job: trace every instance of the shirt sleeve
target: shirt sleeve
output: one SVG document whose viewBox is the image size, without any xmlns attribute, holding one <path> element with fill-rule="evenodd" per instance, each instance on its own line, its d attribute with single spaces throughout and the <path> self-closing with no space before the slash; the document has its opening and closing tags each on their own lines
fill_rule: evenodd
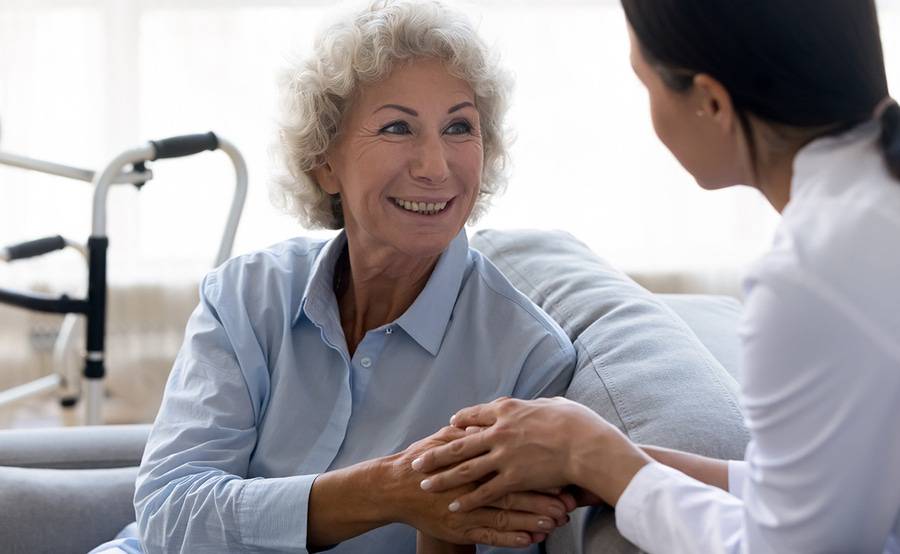
<svg viewBox="0 0 900 554">
<path fill-rule="evenodd" d="M 743 498 L 743 491 L 745 479 L 747 478 L 749 469 L 747 462 L 740 460 L 730 460 L 728 463 L 728 489 L 729 493 L 739 498 Z"/>
<path fill-rule="evenodd" d="M 142 544 L 146 552 L 191 552 L 262 551 L 305 552 L 309 493 L 316 475 L 303 475 L 281 478 L 247 478 L 249 461 L 257 440 L 257 418 L 262 390 L 268 385 L 265 359 L 255 337 L 245 329 L 226 330 L 213 299 L 217 294 L 215 274 L 211 274 L 201 287 L 199 304 L 188 322 L 185 342 L 176 360 L 165 390 L 163 402 L 148 441 L 136 484 L 135 507 Z M 242 346 L 238 351 L 233 345 L 236 340 Z"/>
<path fill-rule="evenodd" d="M 744 371 L 743 402 L 752 439 L 747 451 L 747 463 L 730 466 L 728 475 L 737 477 L 736 496 L 698 482 L 681 473 L 655 463 L 637 473 L 617 504 L 617 525 L 624 536 L 648 552 L 762 553 L 775 552 L 881 552 L 897 512 L 896 487 L 886 486 L 900 480 L 900 446 L 884 433 L 885 414 L 895 413 L 898 390 L 896 362 L 872 333 L 861 315 L 811 275 L 797 275 L 786 278 L 773 278 L 756 284 L 748 295 L 744 329 Z"/>
<path fill-rule="evenodd" d="M 514 388 L 512 396 L 516 398 L 530 399 L 563 395 L 566 391 L 571 381 L 575 366 L 576 356 L 574 348 L 567 337 L 547 334 L 539 341 L 526 357 Z"/>
<path fill-rule="evenodd" d="M 700 482 L 670 467 L 655 462 L 646 465 L 636 474 L 619 499 L 615 511 L 617 528 L 624 537 L 649 553 L 703 553 L 739 552 L 743 508 L 740 500 L 727 492 Z"/>
</svg>

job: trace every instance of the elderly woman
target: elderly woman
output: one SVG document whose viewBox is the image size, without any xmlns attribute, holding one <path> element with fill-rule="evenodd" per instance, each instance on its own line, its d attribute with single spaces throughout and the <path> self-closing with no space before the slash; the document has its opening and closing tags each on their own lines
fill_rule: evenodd
<svg viewBox="0 0 900 554">
<path fill-rule="evenodd" d="M 523 398 L 558 394 L 566 388 L 574 366 L 574 348 L 557 325 L 512 286 L 490 262 L 468 246 L 464 225 L 483 212 L 491 195 L 500 188 L 505 149 L 502 126 L 508 83 L 467 21 L 437 3 L 379 2 L 324 31 L 311 58 L 289 69 L 283 82 L 284 108 L 281 142 L 288 172 L 279 184 L 284 205 L 306 225 L 343 230 L 331 240 L 292 239 L 265 250 L 233 259 L 205 277 L 143 458 L 134 499 L 141 547 L 152 552 L 310 551 L 332 547 L 334 552 L 414 553 L 418 540 L 527 546 L 566 521 L 565 504 L 552 494 L 527 493 L 508 496 L 495 506 L 465 514 L 450 514 L 445 506 L 468 487 L 438 496 L 422 490 L 410 463 L 428 448 L 456 438 L 464 431 L 441 427 L 460 408 L 506 395 Z"/>
</svg>

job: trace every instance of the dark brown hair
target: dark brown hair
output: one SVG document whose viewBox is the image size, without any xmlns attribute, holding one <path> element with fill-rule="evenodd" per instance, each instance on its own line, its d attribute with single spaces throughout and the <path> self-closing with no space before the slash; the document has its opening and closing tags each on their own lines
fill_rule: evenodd
<svg viewBox="0 0 900 554">
<path fill-rule="evenodd" d="M 682 91 L 691 89 L 696 73 L 708 74 L 722 83 L 729 92 L 753 153 L 755 148 L 749 129 L 748 113 L 772 123 L 798 128 L 821 129 L 837 132 L 871 119 L 875 108 L 889 95 L 878 21 L 874 0 L 622 0 L 623 8 L 645 56 L 669 87 Z M 895 102 L 881 113 L 882 127 L 881 143 L 890 172 L 900 180 L 900 107 Z"/>
</svg>

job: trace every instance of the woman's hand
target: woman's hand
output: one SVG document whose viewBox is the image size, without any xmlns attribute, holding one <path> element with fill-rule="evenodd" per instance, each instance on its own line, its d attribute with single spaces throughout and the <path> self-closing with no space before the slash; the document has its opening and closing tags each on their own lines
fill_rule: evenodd
<svg viewBox="0 0 900 554">
<path fill-rule="evenodd" d="M 490 403 L 463 409 L 451 419 L 452 425 L 464 429 L 474 426 L 486 429 L 456 437 L 448 444 L 431 448 L 413 462 L 414 469 L 429 475 L 422 483 L 422 488 L 442 495 L 463 485 L 480 483 L 474 490 L 456 498 L 448 508 L 455 512 L 465 512 L 486 506 L 508 494 L 524 490 L 539 490 L 576 485 L 613 506 L 636 472 L 652 460 L 616 428 L 585 406 L 560 398 L 526 401 L 503 398 Z"/>
<path fill-rule="evenodd" d="M 469 545 L 457 545 L 436 539 L 419 531 L 417 531 L 417 538 L 416 554 L 476 554 L 476 547 Z"/>
<path fill-rule="evenodd" d="M 397 509 L 390 519 L 411 525 L 432 539 L 458 544 L 485 544 L 510 547 L 522 547 L 543 540 L 549 532 L 567 522 L 567 506 L 557 495 L 523 492 L 500 496 L 478 508 L 465 513 L 448 511 L 448 506 L 453 499 L 474 490 L 475 484 L 469 484 L 448 488 L 437 494 L 426 493 L 420 486 L 421 476 L 411 468 L 412 461 L 429 450 L 465 436 L 465 431 L 454 427 L 445 427 L 437 433 L 412 445 L 403 452 L 388 458 L 388 472 L 385 476 L 386 501 Z"/>
</svg>

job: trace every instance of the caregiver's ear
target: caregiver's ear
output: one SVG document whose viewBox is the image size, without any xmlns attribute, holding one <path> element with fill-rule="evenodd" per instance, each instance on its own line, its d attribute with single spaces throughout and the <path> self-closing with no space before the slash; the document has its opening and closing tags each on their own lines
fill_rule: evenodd
<svg viewBox="0 0 900 554">
<path fill-rule="evenodd" d="M 694 94 L 698 103 L 698 115 L 709 118 L 720 126 L 724 132 L 730 132 L 734 129 L 736 115 L 731 97 L 728 91 L 719 81 L 707 74 L 700 73 L 695 76 L 693 82 Z"/>
</svg>

